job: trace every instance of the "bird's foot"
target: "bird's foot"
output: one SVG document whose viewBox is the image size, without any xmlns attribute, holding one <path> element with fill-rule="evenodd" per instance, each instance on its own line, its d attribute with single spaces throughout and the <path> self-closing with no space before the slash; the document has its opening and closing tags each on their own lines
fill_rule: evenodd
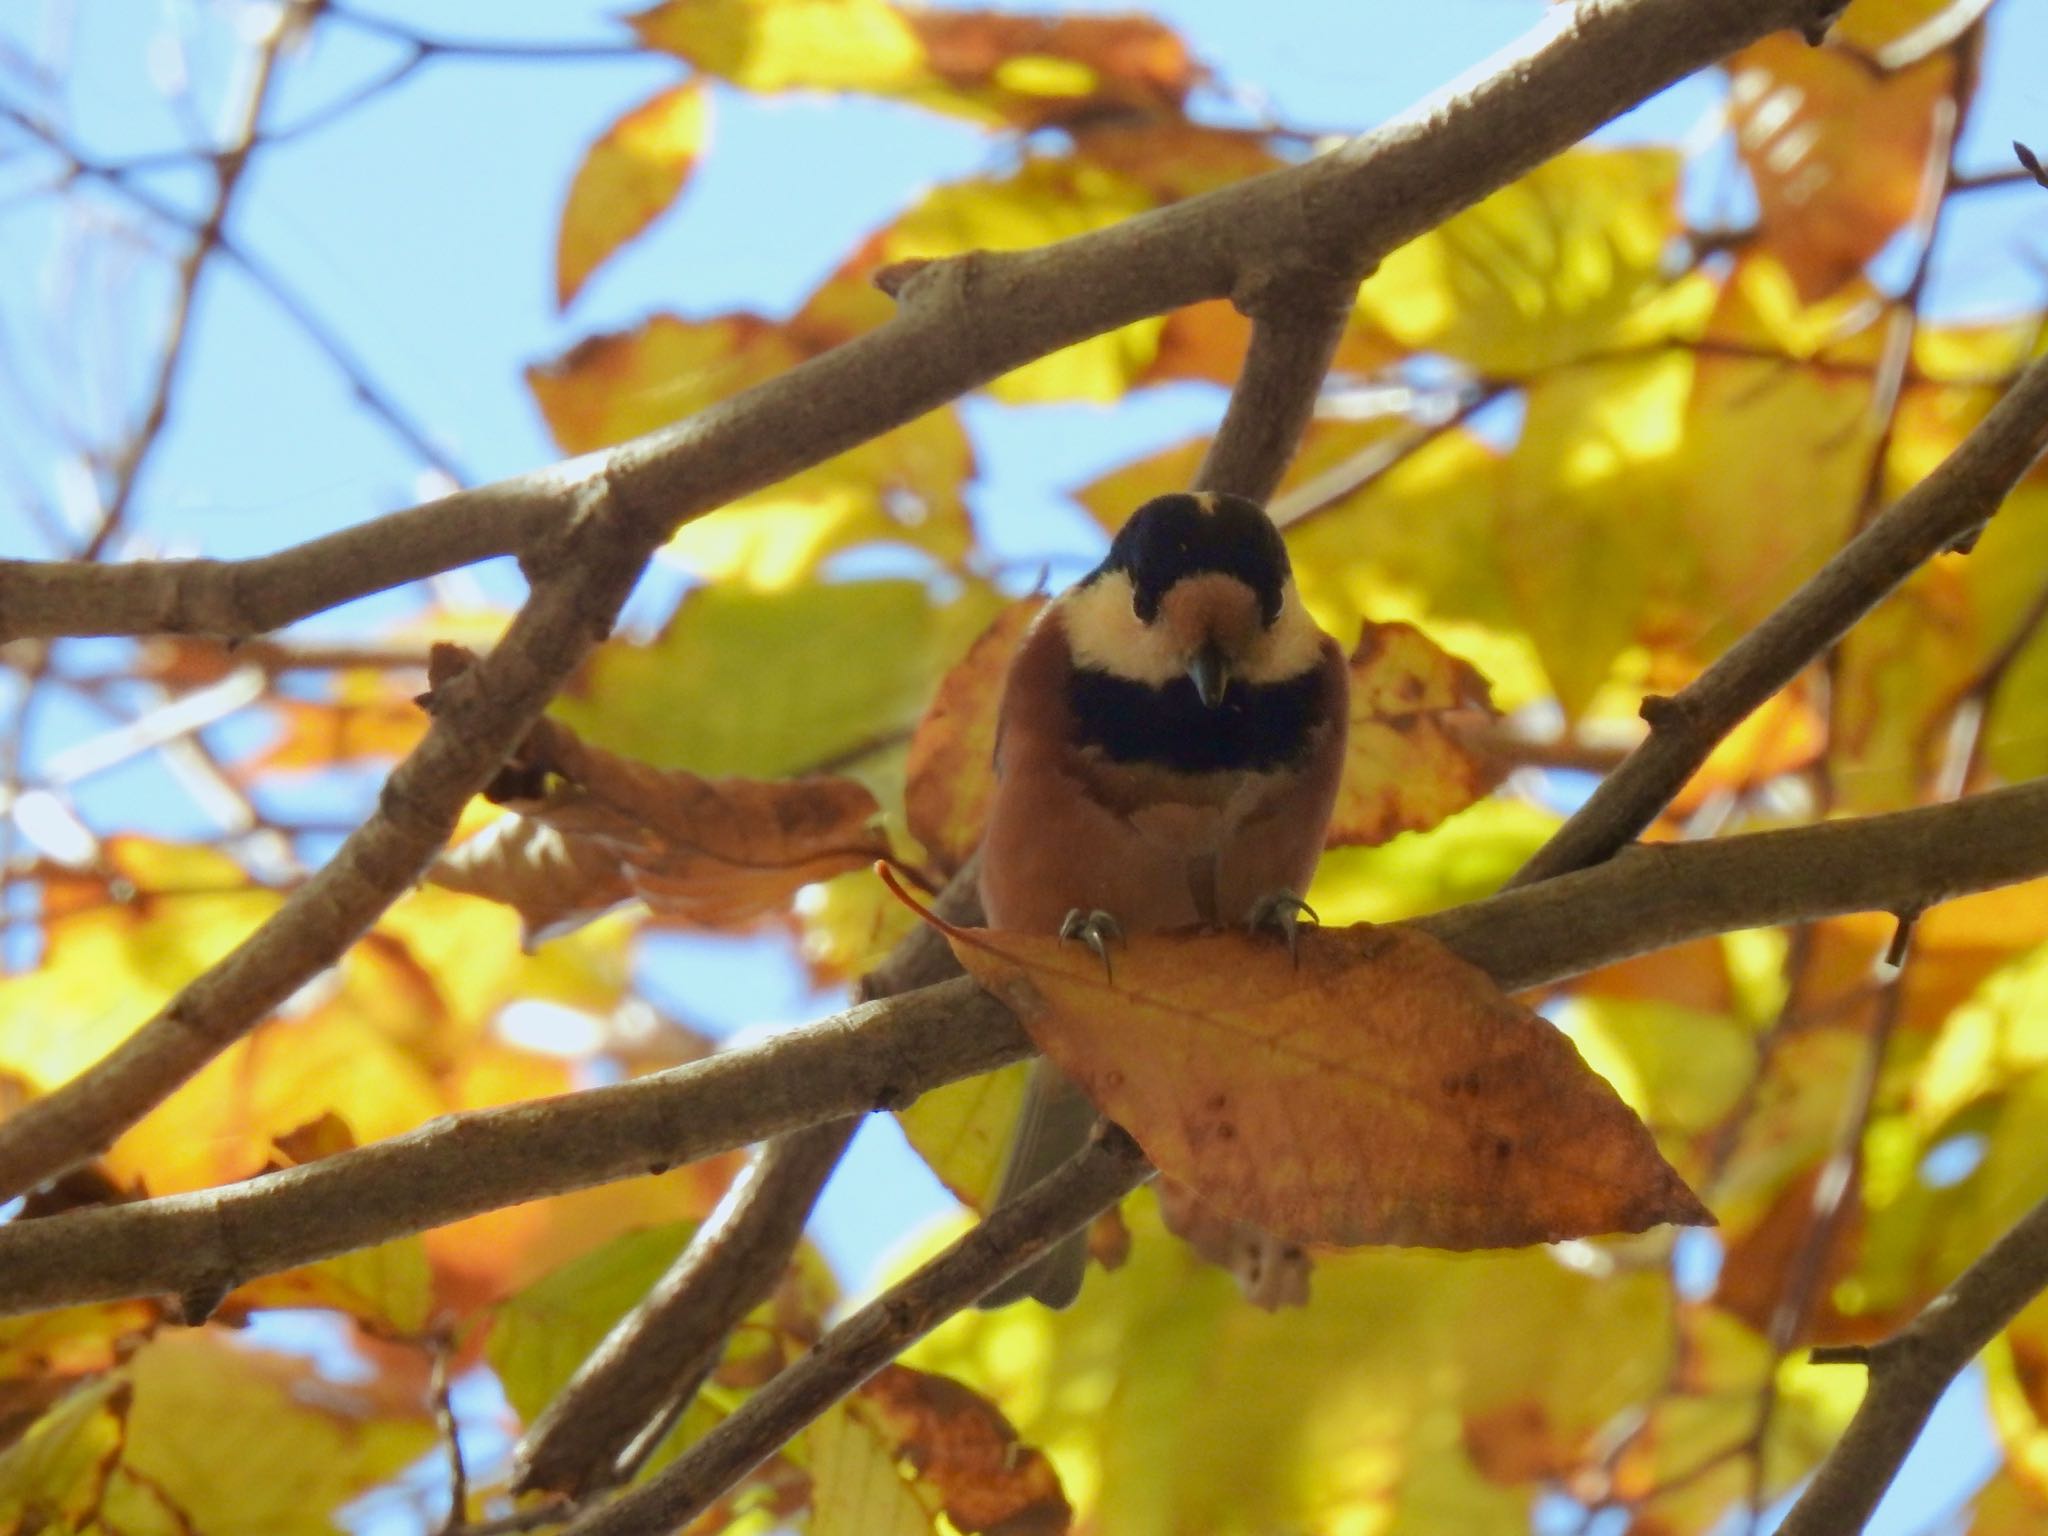
<svg viewBox="0 0 2048 1536">
<path fill-rule="evenodd" d="M 1108 947 L 1111 942 L 1121 943 L 1123 939 L 1121 927 L 1113 916 L 1106 911 L 1075 908 L 1067 913 L 1061 925 L 1059 936 L 1063 941 L 1078 939 L 1085 943 L 1104 966 L 1105 978 L 1114 981 Z"/>
<path fill-rule="evenodd" d="M 1285 941 L 1291 959 L 1298 963 L 1297 940 L 1301 919 L 1304 915 L 1313 923 L 1320 924 L 1319 916 L 1307 902 L 1291 891 L 1281 889 L 1265 896 L 1255 902 L 1246 920 L 1247 931 L 1254 935 L 1264 931 L 1278 932 Z"/>
</svg>

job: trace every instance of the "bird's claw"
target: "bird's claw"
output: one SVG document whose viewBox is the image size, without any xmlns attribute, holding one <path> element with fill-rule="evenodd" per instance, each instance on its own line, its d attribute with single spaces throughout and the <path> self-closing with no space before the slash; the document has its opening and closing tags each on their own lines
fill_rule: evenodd
<svg viewBox="0 0 2048 1536">
<path fill-rule="evenodd" d="M 1301 918 L 1305 915 L 1311 922 L 1320 925 L 1320 917 L 1307 902 L 1292 892 L 1282 889 L 1261 898 L 1254 904 L 1247 918 L 1247 931 L 1254 935 L 1262 931 L 1276 931 L 1284 938 L 1291 960 L 1298 964 L 1297 941 Z"/>
<path fill-rule="evenodd" d="M 1113 916 L 1105 911 L 1076 908 L 1067 912 L 1058 934 L 1062 941 L 1078 939 L 1084 942 L 1104 966 L 1105 978 L 1114 981 L 1108 947 L 1112 941 L 1120 943 L 1124 940 L 1121 927 Z"/>
</svg>

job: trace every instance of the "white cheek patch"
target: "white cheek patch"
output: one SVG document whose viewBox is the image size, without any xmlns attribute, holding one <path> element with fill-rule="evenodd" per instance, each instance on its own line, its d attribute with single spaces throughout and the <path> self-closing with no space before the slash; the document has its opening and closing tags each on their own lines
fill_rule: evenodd
<svg viewBox="0 0 2048 1536">
<path fill-rule="evenodd" d="M 1117 571 L 1104 574 L 1083 587 L 1073 589 L 1057 601 L 1076 665 L 1158 687 L 1184 674 L 1186 664 L 1162 629 L 1142 625 L 1134 611 L 1134 589 L 1128 573 Z"/>
<path fill-rule="evenodd" d="M 1283 682 L 1295 679 L 1319 664 L 1324 634 L 1305 608 L 1291 580 L 1284 586 L 1281 612 L 1272 627 L 1263 632 L 1236 674 L 1252 685 Z"/>
</svg>

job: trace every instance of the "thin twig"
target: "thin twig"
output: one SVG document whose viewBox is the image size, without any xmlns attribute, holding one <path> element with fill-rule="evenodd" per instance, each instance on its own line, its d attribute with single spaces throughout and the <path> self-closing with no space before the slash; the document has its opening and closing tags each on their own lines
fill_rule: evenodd
<svg viewBox="0 0 2048 1536">
<path fill-rule="evenodd" d="M 838 1015 L 752 1048 L 562 1098 L 447 1116 L 399 1137 L 217 1189 L 0 1226 L 0 1315 L 136 1296 L 179 1294 L 205 1301 L 246 1280 L 494 1209 L 645 1173 L 877 1107 L 897 1107 L 931 1088 L 1024 1058 L 1032 1047 L 1011 1014 L 962 977 Z M 1545 985 L 1631 956 L 1711 934 L 1868 910 L 1911 911 L 1963 893 L 2048 875 L 2048 779 L 1936 807 L 1692 844 L 1643 845 L 1599 866 L 1412 921 L 1514 991 Z"/>
<path fill-rule="evenodd" d="M 1779 1528 L 1780 1536 L 1852 1536 L 1863 1529 L 1949 1384 L 2014 1317 L 2048 1286 L 2048 1200 L 2036 1206 L 1901 1331 L 1878 1345 L 1814 1350 L 1814 1363 L 1868 1366 L 1869 1387 L 1846 1432 L 1829 1453 Z"/>
<path fill-rule="evenodd" d="M 571 1523 L 566 1536 L 654 1536 L 683 1527 L 799 1431 L 900 1354 L 904 1349 L 1148 1180 L 1153 1171 L 1125 1132 L 1106 1124 L 1082 1152 L 828 1333 L 809 1355 L 777 1376 L 661 1473 L 607 1505 Z"/>
<path fill-rule="evenodd" d="M 466 1529 L 469 1480 L 457 1422 L 452 1403 L 449 1364 L 453 1341 L 438 1337 L 434 1342 L 430 1385 L 436 1430 L 443 1440 L 450 1478 L 450 1504 L 441 1528 L 441 1536 L 451 1536 Z"/>
<path fill-rule="evenodd" d="M 1603 860 L 1642 831 L 1682 788 L 1725 734 L 1830 647 L 1859 619 L 1924 563 L 1986 523 L 2048 443 L 2048 357 L 2034 362 L 1941 466 L 1861 532 L 1766 619 L 1675 696 L 1643 701 L 1651 734 L 1515 876 L 1515 885 L 1532 883 Z"/>
</svg>

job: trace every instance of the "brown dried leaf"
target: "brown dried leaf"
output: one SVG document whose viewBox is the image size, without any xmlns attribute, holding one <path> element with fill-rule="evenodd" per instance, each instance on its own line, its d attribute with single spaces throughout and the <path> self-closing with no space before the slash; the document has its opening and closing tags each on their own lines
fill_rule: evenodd
<svg viewBox="0 0 2048 1536">
<path fill-rule="evenodd" d="M 1016 1012 L 1042 1050 L 1136 1139 L 1165 1175 L 1186 1183 L 1221 1213 L 1297 1242 L 1478 1248 L 1511 1246 L 1714 1219 L 1659 1154 L 1650 1133 L 1556 1028 L 1502 995 L 1488 977 L 1424 935 L 1405 928 L 1362 926 L 1304 932 L 1295 964 L 1281 944 L 1237 934 L 1137 934 L 1113 951 L 1114 983 L 1086 948 L 1049 937 L 969 930 L 953 940 L 963 966 Z"/>
<path fill-rule="evenodd" d="M 1044 600 L 1031 598 L 1005 609 L 942 680 L 911 741 L 907 762 L 906 809 L 910 830 L 948 874 L 963 863 L 979 842 L 994 785 L 993 761 L 997 716 L 1009 664 Z"/>
<path fill-rule="evenodd" d="M 1053 1467 L 1040 1450 L 1021 1443 L 1014 1428 L 992 1403 L 953 1378 L 892 1364 L 863 1386 L 849 1402 L 849 1409 L 869 1426 L 937 1499 L 953 1526 L 966 1533 L 997 1533 L 1001 1536 L 1058 1536 L 1071 1528 L 1072 1514 Z"/>
<path fill-rule="evenodd" d="M 1470 664 L 1446 653 L 1412 624 L 1367 622 L 1350 659 L 1350 726 L 1344 774 L 1327 841 L 1330 846 L 1377 845 L 1404 831 L 1426 830 L 1489 793 L 1506 766 L 1473 744 L 1461 728 L 1487 725 L 1498 719 L 1484 679 Z"/>
<path fill-rule="evenodd" d="M 517 815 L 442 855 L 428 875 L 435 883 L 504 902 L 522 913 L 529 945 L 570 930 L 637 896 L 659 914 L 694 926 L 739 927 L 785 907 L 800 887 L 873 862 L 889 852 L 885 834 L 870 824 L 880 808 L 867 788 L 851 779 L 824 777 L 774 781 L 739 778 L 708 779 L 682 770 L 658 769 L 587 744 L 570 728 L 546 718 L 538 722 L 487 792 Z M 441 689 L 467 665 L 457 648 L 437 647 L 431 679 Z"/>
</svg>

